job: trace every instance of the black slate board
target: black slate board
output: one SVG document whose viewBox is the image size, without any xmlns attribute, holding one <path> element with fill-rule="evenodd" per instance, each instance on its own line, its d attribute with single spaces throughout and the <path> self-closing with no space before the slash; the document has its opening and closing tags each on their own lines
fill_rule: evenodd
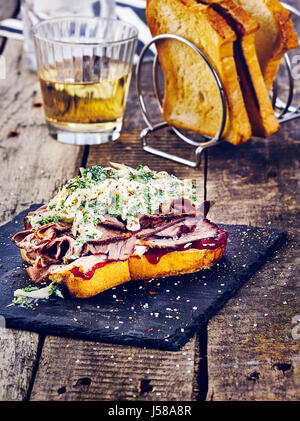
<svg viewBox="0 0 300 421">
<path fill-rule="evenodd" d="M 119 286 L 90 299 L 81 300 L 70 298 L 40 301 L 35 311 L 17 306 L 7 306 L 12 302 L 14 289 L 26 287 L 29 278 L 24 270 L 26 266 L 22 261 L 19 249 L 9 240 L 13 234 L 23 229 L 23 219 L 29 210 L 19 215 L 12 221 L 0 228 L 0 315 L 5 317 L 7 327 L 33 331 L 49 334 L 94 340 L 103 342 L 171 350 L 179 350 L 225 303 L 254 273 L 286 239 L 286 232 L 247 226 L 223 226 L 229 233 L 229 243 L 223 259 L 210 270 L 203 270 L 193 274 L 146 281 L 135 281 Z M 29 209 L 36 209 L 36 205 Z"/>
</svg>

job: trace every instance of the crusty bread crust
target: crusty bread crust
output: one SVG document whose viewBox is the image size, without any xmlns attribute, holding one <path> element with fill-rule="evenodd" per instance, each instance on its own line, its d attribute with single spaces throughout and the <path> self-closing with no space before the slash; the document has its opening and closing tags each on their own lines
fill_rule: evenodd
<svg viewBox="0 0 300 421">
<path fill-rule="evenodd" d="M 262 72 L 268 92 L 270 91 L 278 69 L 281 59 L 286 52 L 298 46 L 298 37 L 294 30 L 292 22 L 290 18 L 290 12 L 277 0 L 233 0 L 239 4 L 251 15 L 256 19 L 260 26 L 259 30 L 256 34 L 256 48 Z"/>
<path fill-rule="evenodd" d="M 73 297 L 80 298 L 89 298 L 111 288 L 124 283 L 130 281 L 131 277 L 129 271 L 128 261 L 119 261 L 115 262 L 106 263 L 102 268 L 96 269 L 92 279 L 86 279 L 76 276 L 68 270 L 61 273 L 54 273 L 49 276 L 50 280 L 62 283 L 66 286 Z"/>
<path fill-rule="evenodd" d="M 237 39 L 235 42 L 234 52 L 238 73 L 240 77 L 242 90 L 248 115 L 252 126 L 253 135 L 267 137 L 278 131 L 280 127 L 274 112 L 259 64 L 256 52 L 255 39 L 256 33 L 259 28 L 258 22 L 252 18 L 250 14 L 232 0 L 204 0 L 204 2 L 213 5 L 220 14 L 225 17 L 237 35 Z"/>
<path fill-rule="evenodd" d="M 148 25 L 153 36 L 163 33 L 172 33 L 183 37 L 194 43 L 206 56 L 217 71 L 224 87 L 227 99 L 228 111 L 228 117 L 223 136 L 225 140 L 235 144 L 243 143 L 249 139 L 252 133 L 239 82 L 233 52 L 233 43 L 236 39 L 236 34 L 226 22 L 224 18 L 209 5 L 197 4 L 189 0 L 147 0 L 146 14 Z M 194 131 L 209 136 L 213 136 L 218 132 L 222 115 L 222 109 L 218 89 L 212 76 L 205 63 L 188 47 L 173 40 L 165 40 L 157 43 L 158 54 L 165 78 L 165 94 L 163 104 L 163 117 L 170 125 Z"/>
<path fill-rule="evenodd" d="M 118 285 L 125 283 L 131 280 L 138 280 L 149 279 L 155 277 L 165 277 L 195 272 L 212 267 L 215 263 L 221 259 L 226 249 L 225 243 L 216 249 L 211 250 L 209 249 L 191 249 L 184 251 L 178 251 L 170 252 L 162 256 L 157 264 L 151 264 L 145 256 L 137 257 L 132 257 L 125 261 L 109 262 L 100 268 L 96 269 L 92 279 L 86 279 L 77 277 L 67 269 L 65 271 L 53 272 L 49 276 L 49 280 L 64 284 L 67 288 L 71 296 L 78 298 L 89 298 Z M 25 250 L 21 250 L 22 258 L 29 263 L 34 263 L 28 257 Z"/>
<path fill-rule="evenodd" d="M 202 269 L 208 269 L 214 265 L 223 255 L 225 251 L 226 245 L 223 245 L 215 250 L 205 249 L 201 250 L 195 249 L 190 249 L 186 251 L 177 251 L 171 252 L 162 256 L 157 264 L 152 264 L 145 256 L 137 257 L 133 257 L 129 259 L 129 266 L 131 277 L 134 280 L 147 279 L 155 277 L 160 277 L 171 276 L 196 272 Z"/>
</svg>

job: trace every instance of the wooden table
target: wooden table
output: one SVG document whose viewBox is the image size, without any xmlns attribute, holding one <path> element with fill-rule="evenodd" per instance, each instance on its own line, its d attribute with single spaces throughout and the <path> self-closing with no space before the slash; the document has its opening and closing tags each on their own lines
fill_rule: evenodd
<svg viewBox="0 0 300 421">
<path fill-rule="evenodd" d="M 216 201 L 210 215 L 212 221 L 233 224 L 247 224 L 289 230 L 289 240 L 263 268 L 209 321 L 208 325 L 199 332 L 177 353 L 69 339 L 9 329 L 5 338 L 0 341 L 0 400 L 169 400 L 296 400 L 300 398 L 299 329 L 292 323 L 295 316 L 300 315 L 299 300 L 299 270 L 297 266 L 299 255 L 299 204 L 297 191 L 299 178 L 299 147 L 300 134 L 299 120 L 283 126 L 280 132 L 269 139 L 254 139 L 239 148 L 226 143 L 209 150 L 208 198 Z M 0 81 L 0 132 L 1 222 L 5 223 L 31 204 L 48 201 L 61 183 L 78 173 L 79 167 L 97 164 L 106 165 L 111 160 L 131 165 L 146 164 L 155 170 L 164 169 L 181 177 L 201 177 L 203 173 L 145 153 L 140 147 L 139 134 L 144 125 L 138 109 L 133 82 L 131 88 L 122 136 L 117 142 L 97 147 L 79 147 L 60 144 L 49 137 L 44 119 L 37 76 L 25 68 L 21 42 L 8 40 L 3 49 L 7 72 L 6 78 Z M 168 130 L 155 140 L 166 149 L 180 150 L 183 146 Z M 0 1 L 0 16 L 10 16 L 15 12 L 10 1 L 11 9 Z M 145 66 L 145 87 L 150 89 L 150 68 Z M 154 98 L 149 95 L 150 106 L 154 106 Z M 183 154 L 189 155 L 190 151 L 186 146 Z"/>
</svg>

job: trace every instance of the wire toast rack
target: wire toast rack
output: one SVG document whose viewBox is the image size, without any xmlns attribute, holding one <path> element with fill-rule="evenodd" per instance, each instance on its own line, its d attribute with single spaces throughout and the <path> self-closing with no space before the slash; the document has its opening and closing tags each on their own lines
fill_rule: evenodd
<svg viewBox="0 0 300 421">
<path fill-rule="evenodd" d="M 216 71 L 200 49 L 199 49 L 191 42 L 186 39 L 174 34 L 162 34 L 153 38 L 143 49 L 139 58 L 136 69 L 136 86 L 139 105 L 145 122 L 147 127 L 142 130 L 140 136 L 143 150 L 147 152 L 172 161 L 194 168 L 199 168 L 202 154 L 204 151 L 206 160 L 208 148 L 212 147 L 221 142 L 221 138 L 225 127 L 227 117 L 226 96 L 221 81 Z M 213 137 L 201 136 L 200 139 L 193 138 L 174 126 L 170 127 L 175 134 L 184 142 L 194 147 L 195 158 L 193 161 L 148 145 L 148 139 L 151 134 L 170 126 L 164 121 L 157 123 L 153 123 L 148 111 L 142 91 L 142 85 L 141 81 L 142 73 L 142 66 L 145 55 L 151 46 L 155 43 L 167 39 L 173 39 L 185 44 L 198 54 L 208 67 L 217 85 L 220 97 L 222 109 L 222 116 L 220 126 L 217 134 Z M 292 105 L 295 91 L 295 85 L 292 70 L 292 65 L 289 57 L 286 53 L 283 59 L 287 74 L 288 80 L 288 90 L 285 101 L 280 98 L 278 94 L 279 83 L 277 77 L 273 85 L 272 92 L 272 102 L 275 114 L 278 120 L 281 125 L 289 121 L 300 118 L 300 102 L 298 106 Z M 162 111 L 162 95 L 159 89 L 158 75 L 159 65 L 157 53 L 155 54 L 152 67 L 152 73 L 154 93 L 160 112 Z M 296 18 L 300 18 L 300 11 L 286 3 L 282 3 Z"/>
</svg>

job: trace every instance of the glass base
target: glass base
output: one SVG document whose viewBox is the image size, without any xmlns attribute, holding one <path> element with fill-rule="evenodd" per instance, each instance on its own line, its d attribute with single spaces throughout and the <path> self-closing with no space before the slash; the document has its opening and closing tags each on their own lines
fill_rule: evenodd
<svg viewBox="0 0 300 421">
<path fill-rule="evenodd" d="M 90 131 L 78 131 L 74 128 L 70 130 L 65 127 L 60 127 L 51 123 L 47 122 L 47 124 L 51 137 L 58 141 L 62 143 L 76 145 L 80 146 L 85 145 L 98 145 L 107 143 L 118 139 L 120 135 L 122 124 L 118 124 L 110 131 L 96 131 L 98 132 Z"/>
</svg>

